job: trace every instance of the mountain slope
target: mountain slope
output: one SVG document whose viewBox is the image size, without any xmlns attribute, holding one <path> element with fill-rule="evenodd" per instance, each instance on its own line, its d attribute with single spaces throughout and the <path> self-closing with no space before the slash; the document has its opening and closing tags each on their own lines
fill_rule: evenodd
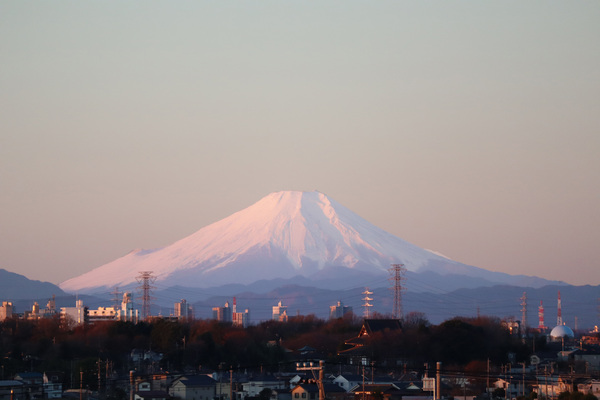
<svg viewBox="0 0 600 400">
<path fill-rule="evenodd" d="M 455 262 L 413 245 L 374 226 L 345 207 L 319 192 L 284 191 L 270 194 L 251 206 L 204 228 L 166 247 L 154 250 L 136 250 L 125 256 L 80 276 L 63 282 L 60 286 L 64 291 L 89 293 L 102 291 L 115 286 L 126 287 L 134 285 L 140 271 L 151 271 L 161 286 L 207 287 L 225 284 L 241 283 L 246 284 L 262 279 L 291 278 L 295 276 L 318 277 L 334 267 L 342 267 L 377 275 L 386 274 L 391 263 L 403 263 L 410 272 L 432 270 L 440 274 L 476 275 L 480 280 L 501 283 L 513 283 L 518 279 L 505 274 L 495 273 Z"/>
<path fill-rule="evenodd" d="M 48 282 L 43 282 L 35 280 L 31 280 L 22 275 L 11 272 L 4 269 L 0 269 L 0 299 L 8 301 L 13 301 L 21 299 L 40 299 L 49 298 L 53 295 L 64 295 L 65 293 L 57 286 Z"/>
</svg>

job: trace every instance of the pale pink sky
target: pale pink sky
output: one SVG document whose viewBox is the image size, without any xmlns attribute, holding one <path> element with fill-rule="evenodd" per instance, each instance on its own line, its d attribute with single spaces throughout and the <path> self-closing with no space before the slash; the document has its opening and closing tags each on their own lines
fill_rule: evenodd
<svg viewBox="0 0 600 400">
<path fill-rule="evenodd" d="M 380 227 L 419 246 L 439 252 L 458 261 L 496 271 L 540 276 L 576 284 L 600 284 L 597 250 L 600 233 L 600 134 L 600 2 L 463 2 L 379 1 L 285 2 L 108 2 L 0 2 L 0 267 L 32 278 L 58 283 L 120 257 L 133 249 L 165 246 L 278 190 L 319 190 Z"/>
</svg>

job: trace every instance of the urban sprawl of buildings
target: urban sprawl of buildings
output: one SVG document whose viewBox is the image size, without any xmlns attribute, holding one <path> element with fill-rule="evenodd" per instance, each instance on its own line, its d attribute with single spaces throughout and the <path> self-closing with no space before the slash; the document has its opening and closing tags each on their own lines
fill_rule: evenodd
<svg viewBox="0 0 600 400">
<path fill-rule="evenodd" d="M 108 364 L 104 373 L 98 359 L 97 390 L 93 392 L 81 387 L 67 390 L 59 373 L 22 372 L 0 382 L 0 400 L 22 400 L 66 398 L 85 400 L 105 399 L 109 387 L 117 387 L 127 391 L 129 400 L 385 400 L 421 400 L 450 398 L 464 400 L 473 400 L 485 393 L 483 399 L 507 400 L 522 397 L 557 400 L 562 392 L 576 392 L 600 397 L 600 337 L 597 326 L 594 332 L 578 337 L 562 322 L 560 292 L 559 294 L 557 324 L 552 330 L 545 326 L 543 306 L 539 307 L 539 322 L 537 328 L 522 329 L 518 322 L 506 321 L 501 328 L 526 342 L 528 332 L 546 336 L 550 351 L 533 353 L 527 362 L 517 362 L 514 354 L 508 356 L 509 363 L 501 366 L 501 371 L 490 374 L 489 359 L 486 380 L 481 375 L 442 369 L 441 363 L 414 370 L 407 369 L 408 361 L 400 357 L 390 360 L 386 368 L 376 365 L 371 356 L 367 344 L 381 332 L 402 332 L 401 319 L 365 319 L 356 337 L 350 338 L 345 342 L 346 348 L 338 352 L 337 357 L 346 361 L 337 365 L 327 365 L 316 349 L 306 346 L 296 350 L 286 349 L 296 366 L 295 371 L 264 374 L 260 372 L 226 366 L 213 371 L 200 368 L 193 372 L 175 373 L 144 367 L 144 363 L 154 364 L 161 360 L 161 355 L 150 351 L 132 350 L 129 356 L 130 365 L 136 366 L 127 377 L 108 370 Z M 74 307 L 63 307 L 57 311 L 53 297 L 42 310 L 36 302 L 30 310 L 16 317 L 10 302 L 3 302 L 0 308 L 0 322 L 9 318 L 33 320 L 60 316 L 61 320 L 77 325 L 91 324 L 101 321 L 129 321 L 137 324 L 140 312 L 134 308 L 131 293 L 124 293 L 120 306 L 106 307 L 90 310 L 78 299 Z M 234 297 L 232 302 L 213 308 L 213 319 L 239 327 L 248 327 L 250 320 L 250 310 L 237 311 L 237 302 Z M 174 315 L 167 317 L 179 320 L 193 320 L 193 309 L 184 299 L 174 305 Z M 280 300 L 272 309 L 272 319 L 284 323 L 289 321 L 287 308 Z M 330 318 L 337 319 L 353 310 L 339 302 L 330 307 Z M 574 370 L 583 368 L 584 372 Z"/>
</svg>

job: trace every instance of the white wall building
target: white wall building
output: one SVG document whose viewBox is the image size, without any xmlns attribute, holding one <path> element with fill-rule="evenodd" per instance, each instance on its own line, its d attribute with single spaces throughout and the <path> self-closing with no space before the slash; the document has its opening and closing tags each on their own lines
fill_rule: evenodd
<svg viewBox="0 0 600 400">
<path fill-rule="evenodd" d="M 0 307 L 0 321 L 2 321 L 13 316 L 13 306 L 12 302 L 10 302 L 4 301 Z"/>
<path fill-rule="evenodd" d="M 274 320 L 283 322 L 287 322 L 288 318 L 287 311 L 287 306 L 283 306 L 281 301 L 279 301 L 277 305 L 278 306 L 273 306 L 272 311 L 273 309 L 272 318 Z"/>
<path fill-rule="evenodd" d="M 83 300 L 76 300 L 76 307 L 62 307 L 60 310 L 60 319 L 67 322 L 71 321 L 77 325 L 83 324 L 87 322 L 87 307 L 84 307 Z"/>
</svg>

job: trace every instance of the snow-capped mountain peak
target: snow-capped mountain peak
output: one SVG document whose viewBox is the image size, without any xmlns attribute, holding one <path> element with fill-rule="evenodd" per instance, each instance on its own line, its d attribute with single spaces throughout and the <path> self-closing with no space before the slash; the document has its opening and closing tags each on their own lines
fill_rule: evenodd
<svg viewBox="0 0 600 400">
<path fill-rule="evenodd" d="M 403 263 L 409 272 L 432 270 L 441 274 L 472 274 L 485 279 L 491 274 L 499 274 L 462 264 L 420 248 L 378 228 L 321 192 L 282 191 L 269 194 L 251 206 L 203 228 L 193 234 L 165 247 L 152 250 L 137 250 L 82 275 L 63 282 L 59 287 L 68 292 L 97 292 L 116 287 L 134 286 L 141 271 L 151 271 L 157 282 L 164 286 L 206 287 L 232 283 L 248 284 L 262 279 L 291 278 L 298 275 L 310 278 L 325 271 L 341 267 L 376 275 L 387 274 L 391 263 Z"/>
</svg>

